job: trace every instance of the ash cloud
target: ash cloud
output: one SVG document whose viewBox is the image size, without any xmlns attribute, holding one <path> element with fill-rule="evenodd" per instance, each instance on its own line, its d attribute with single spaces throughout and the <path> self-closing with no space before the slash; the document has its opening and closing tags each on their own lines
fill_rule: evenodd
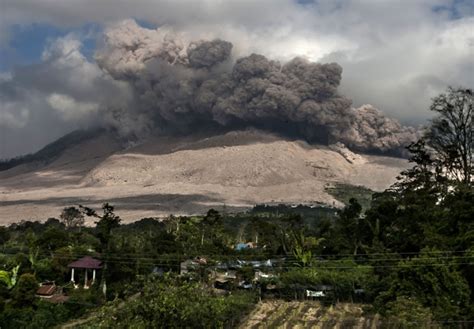
<svg viewBox="0 0 474 329">
<path fill-rule="evenodd" d="M 200 68 L 209 68 L 215 65 L 225 61 L 230 57 L 232 48 L 232 44 L 229 42 L 216 39 L 212 41 L 202 41 L 195 43 L 191 43 L 187 50 L 187 54 L 189 61 L 190 66 L 197 69 Z"/>
<path fill-rule="evenodd" d="M 27 152 L 40 147 L 72 130 L 95 125 L 111 127 L 130 140 L 145 139 L 151 134 L 191 133 L 201 129 L 230 129 L 253 127 L 304 138 L 310 142 L 328 144 L 342 142 L 353 150 L 400 155 L 408 143 L 416 138 L 417 131 L 385 116 L 371 105 L 354 108 L 351 101 L 338 92 L 342 76 L 342 67 L 336 63 L 320 64 L 298 57 L 286 62 L 279 62 L 258 54 L 237 58 L 232 57 L 232 43 L 220 39 L 198 40 L 185 33 L 179 33 L 166 26 L 154 30 L 141 27 L 132 20 L 126 20 L 106 29 L 93 62 L 81 54 L 81 43 L 73 34 L 52 42 L 45 50 L 42 62 L 17 68 L 8 76 L 0 76 L 0 127 L 3 133 L 0 153 L 1 157 Z M 44 134 L 44 127 L 48 127 L 48 134 Z M 31 136 L 27 142 L 25 136 Z"/>
<path fill-rule="evenodd" d="M 117 116 L 118 121 L 110 120 L 119 129 L 126 122 L 128 133 L 134 133 L 138 136 L 157 131 L 166 132 L 172 131 L 189 132 L 198 129 L 201 124 L 232 128 L 236 127 L 253 126 L 269 129 L 286 129 L 313 142 L 333 143 L 342 142 L 352 149 L 360 151 L 399 154 L 408 143 L 416 138 L 416 131 L 412 128 L 402 126 L 398 121 L 386 117 L 377 109 L 369 105 L 353 108 L 350 100 L 338 93 L 342 72 L 341 66 L 335 63 L 324 64 L 316 63 L 297 57 L 285 63 L 271 60 L 262 55 L 254 54 L 234 60 L 231 55 L 232 43 L 218 39 L 208 41 L 200 40 L 188 40 L 185 35 L 176 33 L 166 27 L 153 30 L 140 27 L 134 21 L 128 20 L 106 30 L 103 47 L 97 52 L 96 59 L 99 67 L 116 79 L 129 83 L 134 93 L 134 105 L 130 108 L 123 108 Z"/>
</svg>

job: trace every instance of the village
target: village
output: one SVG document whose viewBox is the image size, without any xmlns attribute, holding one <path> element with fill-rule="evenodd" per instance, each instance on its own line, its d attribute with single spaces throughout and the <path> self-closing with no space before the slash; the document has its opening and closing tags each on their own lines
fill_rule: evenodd
<svg viewBox="0 0 474 329">
<path fill-rule="evenodd" d="M 62 309 L 56 315 L 64 317 L 53 321 L 63 321 L 106 306 L 119 300 L 126 301 L 130 298 L 146 298 L 148 286 L 163 285 L 183 289 L 187 287 L 200 297 L 203 293 L 209 301 L 221 298 L 223 303 L 237 303 L 243 310 L 259 301 L 274 300 L 317 301 L 329 306 L 341 300 L 356 303 L 365 302 L 369 270 L 353 261 L 324 255 L 324 251 L 333 249 L 327 238 L 311 236 L 324 228 L 325 220 L 334 220 L 335 212 L 326 208 L 314 208 L 307 206 L 273 206 L 257 207 L 254 213 L 222 214 L 212 208 L 203 216 L 184 217 L 174 216 L 163 219 L 146 218 L 129 224 L 122 224 L 112 205 L 104 204 L 101 210 L 71 207 L 64 209 L 59 219 L 52 218 L 43 223 L 26 221 L 1 229 L 2 280 L 6 285 L 0 285 L 4 308 L 13 319 L 34 307 L 39 314 L 51 312 L 51 307 Z M 87 216 L 97 219 L 94 227 L 82 225 Z M 306 219 L 294 213 L 295 209 L 306 213 Z"/>
<path fill-rule="evenodd" d="M 198 256 L 180 262 L 178 276 L 186 280 L 200 282 L 217 295 L 227 295 L 236 290 L 251 290 L 257 292 L 260 300 L 264 298 L 282 298 L 293 299 L 322 300 L 329 301 L 333 296 L 333 286 L 325 284 L 315 285 L 304 285 L 294 286 L 294 295 L 287 295 L 278 288 L 279 276 L 289 263 L 285 257 L 263 260 L 245 260 L 223 261 Z M 90 289 L 95 285 L 106 296 L 107 284 L 104 278 L 99 281 L 105 264 L 100 260 L 89 256 L 85 256 L 68 264 L 71 273 L 70 281 L 62 285 L 58 285 L 53 281 L 45 281 L 40 283 L 35 296 L 49 303 L 66 303 L 69 299 L 69 295 L 74 293 L 76 289 Z M 258 248 L 256 244 L 252 242 L 238 243 L 235 247 L 235 251 L 243 251 Z M 165 276 L 165 270 L 158 266 L 154 266 L 150 274 L 157 276 Z M 363 296 L 364 289 L 355 289 L 354 296 Z"/>
</svg>

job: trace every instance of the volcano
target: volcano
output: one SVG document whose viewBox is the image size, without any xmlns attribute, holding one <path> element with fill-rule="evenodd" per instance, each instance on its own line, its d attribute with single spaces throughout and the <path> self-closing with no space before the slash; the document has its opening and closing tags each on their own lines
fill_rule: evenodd
<svg viewBox="0 0 474 329">
<path fill-rule="evenodd" d="M 23 220 L 44 220 L 50 217 L 58 217 L 63 207 L 81 204 L 91 207 L 100 207 L 103 202 L 114 204 L 117 213 L 127 222 L 146 217 L 157 217 L 171 214 L 200 214 L 211 208 L 233 210 L 244 210 L 261 203 L 272 204 L 280 203 L 295 204 L 325 204 L 338 207 L 343 205 L 326 191 L 327 187 L 340 183 L 367 187 L 375 191 L 382 190 L 393 184 L 399 172 L 409 167 L 407 159 L 375 155 L 357 154 L 338 144 L 326 146 L 311 145 L 304 141 L 255 129 L 248 129 L 212 134 L 193 134 L 185 136 L 157 136 L 135 145 L 124 143 L 115 133 L 102 130 L 92 133 L 76 132 L 73 137 L 68 136 L 48 146 L 38 153 L 6 166 L 0 172 L 0 224 L 6 224 Z"/>
</svg>

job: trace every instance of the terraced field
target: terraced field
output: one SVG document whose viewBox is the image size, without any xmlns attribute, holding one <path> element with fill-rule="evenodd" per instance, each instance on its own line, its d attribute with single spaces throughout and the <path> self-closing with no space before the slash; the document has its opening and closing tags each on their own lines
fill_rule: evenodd
<svg viewBox="0 0 474 329">
<path fill-rule="evenodd" d="M 313 301 L 293 301 L 289 302 L 278 300 L 260 302 L 240 327 L 241 329 L 274 328 L 319 328 L 323 329 L 336 328 L 348 328 L 371 329 L 379 328 L 381 323 L 379 316 L 363 316 L 362 305 L 356 304 L 341 303 L 334 306 L 322 306 L 319 302 Z"/>
</svg>

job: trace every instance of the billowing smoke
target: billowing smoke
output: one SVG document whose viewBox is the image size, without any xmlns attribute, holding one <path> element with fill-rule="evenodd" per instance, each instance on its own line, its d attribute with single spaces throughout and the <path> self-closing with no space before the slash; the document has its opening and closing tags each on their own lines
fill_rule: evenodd
<svg viewBox="0 0 474 329">
<path fill-rule="evenodd" d="M 218 39 L 209 41 L 192 41 L 185 35 L 176 33 L 166 28 L 152 30 L 141 27 L 129 19 L 106 31 L 103 45 L 96 55 L 96 60 L 100 68 L 115 79 L 129 83 L 134 93 L 132 104 L 120 108 L 108 109 L 109 121 L 122 131 L 140 136 L 154 131 L 194 131 L 200 127 L 225 127 L 229 128 L 251 126 L 302 136 L 310 141 L 328 143 L 342 142 L 354 150 L 390 153 L 398 153 L 411 141 L 416 138 L 416 130 L 401 125 L 395 120 L 384 117 L 382 113 L 368 104 L 356 109 L 351 106 L 351 101 L 338 93 L 338 87 L 341 81 L 342 69 L 337 63 L 324 64 L 314 63 L 302 58 L 296 58 L 286 63 L 271 60 L 261 55 L 254 54 L 235 60 L 231 57 L 232 43 Z"/>
</svg>

